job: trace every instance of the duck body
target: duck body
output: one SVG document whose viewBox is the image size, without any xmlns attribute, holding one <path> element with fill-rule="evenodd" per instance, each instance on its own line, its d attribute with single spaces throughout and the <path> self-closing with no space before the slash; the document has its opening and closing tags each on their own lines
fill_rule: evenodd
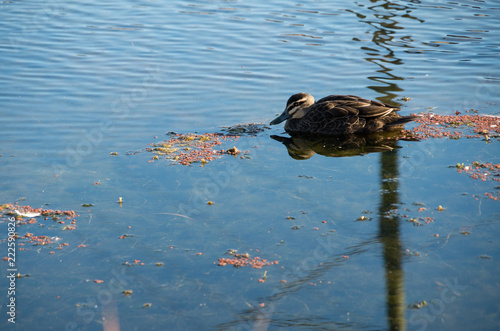
<svg viewBox="0 0 500 331">
<path fill-rule="evenodd" d="M 323 98 L 317 101 L 308 93 L 299 93 L 290 97 L 282 114 L 271 122 L 270 125 L 278 124 L 286 120 L 285 129 L 289 134 L 307 134 L 340 135 L 362 133 L 369 133 L 398 130 L 402 129 L 406 123 L 415 120 L 419 116 L 402 116 L 397 113 L 400 108 L 376 101 L 370 100 L 352 95 L 331 95 Z"/>
</svg>

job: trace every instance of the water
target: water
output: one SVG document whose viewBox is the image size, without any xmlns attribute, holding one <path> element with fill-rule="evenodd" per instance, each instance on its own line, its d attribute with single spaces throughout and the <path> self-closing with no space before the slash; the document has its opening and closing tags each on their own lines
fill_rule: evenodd
<svg viewBox="0 0 500 331">
<path fill-rule="evenodd" d="M 33 234 L 62 238 L 46 246 L 31 246 L 24 238 L 16 241 L 29 251 L 17 251 L 17 270 L 27 277 L 16 280 L 16 326 L 21 329 L 109 330 L 117 319 L 121 330 L 168 329 L 264 330 L 269 329 L 391 329 L 426 330 L 459 329 L 497 329 L 500 320 L 498 302 L 499 202 L 485 197 L 484 192 L 497 192 L 495 181 L 477 181 L 449 166 L 476 161 L 500 163 L 498 141 L 437 139 L 419 142 L 398 142 L 400 148 L 389 152 L 343 157 L 327 157 L 316 152 L 304 161 L 291 158 L 285 146 L 269 135 L 287 136 L 280 127 L 224 145 L 250 151 L 246 159 L 227 156 L 201 167 L 172 165 L 165 158 L 150 163 L 152 155 L 144 150 L 150 143 L 161 141 L 167 132 L 217 132 L 224 126 L 253 122 L 267 123 L 282 110 L 289 95 L 305 90 L 318 98 L 330 94 L 354 94 L 400 105 L 404 114 L 429 110 L 445 115 L 475 109 L 481 114 L 499 115 L 499 4 L 494 1 L 361 1 L 350 3 L 323 1 L 218 1 L 65 2 L 5 1 L 0 7 L 0 26 L 1 202 L 79 212 L 76 230 L 62 231 L 63 225 L 48 220 L 18 227 L 18 235 Z M 230 248 L 279 263 L 259 269 L 216 266 Z M 5 299 L 2 303 L 2 329 L 8 328 Z M 4 276 L 1 285 L 5 292 L 9 286 Z M 7 274 L 7 262 L 2 261 L 3 274 Z M 428 306 L 412 309 L 424 300 Z M 421 219 L 418 227 L 411 219 Z M 61 242 L 70 244 L 57 250 Z"/>
</svg>

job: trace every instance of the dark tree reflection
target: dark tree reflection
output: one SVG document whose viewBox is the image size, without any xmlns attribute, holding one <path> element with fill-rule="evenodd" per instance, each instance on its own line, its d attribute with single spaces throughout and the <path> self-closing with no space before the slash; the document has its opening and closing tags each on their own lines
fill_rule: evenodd
<svg viewBox="0 0 500 331">
<path fill-rule="evenodd" d="M 374 28 L 370 46 L 360 47 L 366 54 L 365 60 L 378 66 L 377 75 L 367 77 L 377 84 L 367 87 L 383 95 L 376 99 L 401 106 L 393 100 L 403 90 L 396 84 L 405 78 L 393 74 L 395 66 L 403 65 L 404 61 L 396 56 L 395 48 L 410 47 L 409 42 L 413 41 L 411 36 L 406 36 L 399 33 L 399 38 L 395 35 L 405 29 L 401 24 L 407 19 L 412 19 L 424 22 L 411 14 L 415 8 L 412 4 L 419 3 L 418 1 L 397 4 L 390 1 L 371 0 L 371 5 L 366 8 L 360 5 L 360 9 L 366 14 L 353 12 L 364 23 Z M 381 154 L 380 161 L 381 200 L 379 207 L 379 234 L 380 240 L 383 245 L 383 254 L 386 278 L 386 299 L 388 323 L 391 330 L 405 330 L 406 326 L 405 317 L 405 307 L 404 274 L 402 264 L 402 244 L 400 240 L 399 221 L 392 211 L 397 208 L 399 202 L 398 187 L 398 148 Z"/>
<path fill-rule="evenodd" d="M 402 244 L 400 240 L 399 220 L 392 211 L 396 208 L 399 202 L 398 187 L 398 150 L 394 150 L 385 152 L 381 155 L 381 166 L 380 171 L 381 189 L 382 193 L 379 208 L 379 232 L 380 240 L 383 246 L 383 254 L 386 278 L 386 302 L 388 313 L 388 320 L 391 330 L 405 330 L 405 325 L 404 310 L 405 304 L 404 281 L 404 275 L 402 265 Z"/>
</svg>

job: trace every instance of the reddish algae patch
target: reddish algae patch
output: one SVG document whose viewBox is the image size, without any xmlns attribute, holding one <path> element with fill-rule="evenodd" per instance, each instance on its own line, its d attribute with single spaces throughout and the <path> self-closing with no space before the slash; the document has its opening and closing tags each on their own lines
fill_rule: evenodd
<svg viewBox="0 0 500 331">
<path fill-rule="evenodd" d="M 212 161 L 225 154 L 230 154 L 235 155 L 235 148 L 226 150 L 222 149 L 217 149 L 224 140 L 236 141 L 240 136 L 226 135 L 219 133 L 207 133 L 202 135 L 196 134 L 171 134 L 171 138 L 159 143 L 154 143 L 146 150 L 155 154 L 152 160 L 158 160 L 160 155 L 171 160 L 178 164 L 185 165 L 190 165 L 193 163 L 201 163 L 201 167 L 208 162 Z"/>
<path fill-rule="evenodd" d="M 488 140 L 492 138 L 500 138 L 500 117 L 489 115 L 460 115 L 461 113 L 457 111 L 455 115 L 438 115 L 430 113 L 426 113 L 420 114 L 421 117 L 414 121 L 420 125 L 412 129 L 403 131 L 417 139 L 440 138 L 448 138 L 452 139 L 467 138 L 484 138 Z"/>
<path fill-rule="evenodd" d="M 462 164 L 456 164 L 457 172 L 462 173 L 468 173 L 469 177 L 476 180 L 487 181 L 492 181 L 500 183 L 500 164 L 484 163 L 473 161 L 470 166 L 465 166 Z M 491 199 L 496 201 L 500 201 L 500 186 L 497 186 L 494 188 L 499 190 L 496 192 L 488 192 L 484 193 L 484 196 Z"/>
<path fill-rule="evenodd" d="M 235 253 L 233 258 L 218 258 L 218 266 L 233 265 L 235 267 L 239 267 L 250 266 L 253 268 L 263 268 L 261 267 L 280 263 L 277 261 L 268 261 L 259 257 L 250 258 L 248 253 L 243 254 L 239 254 Z"/>
<path fill-rule="evenodd" d="M 149 162 L 153 162 L 163 157 L 173 161 L 173 164 L 190 165 L 194 163 L 200 163 L 200 167 L 224 155 L 231 155 L 235 156 L 243 154 L 240 158 L 244 158 L 250 151 L 241 151 L 236 147 L 222 148 L 223 143 L 230 142 L 235 142 L 242 137 L 253 136 L 269 128 L 265 124 L 250 123 L 248 124 L 241 124 L 229 127 L 222 127 L 223 133 L 217 132 L 213 133 L 197 134 L 189 133 L 185 134 L 175 133 L 168 133 L 169 139 L 161 142 L 151 144 L 146 150 L 155 154 Z"/>
<path fill-rule="evenodd" d="M 46 223 L 36 219 L 39 217 L 45 221 L 52 220 L 53 224 L 61 224 L 59 230 L 74 230 L 76 227 L 77 218 L 78 216 L 75 211 L 71 210 L 64 211 L 60 210 L 45 209 L 39 208 L 34 208 L 30 206 L 20 206 L 17 204 L 11 204 L 10 203 L 0 205 L 0 212 L 2 217 L 13 217 L 16 221 L 16 227 L 28 226 L 30 231 L 38 230 L 45 227 Z M 16 231 L 16 239 L 19 239 L 19 251 L 27 251 L 30 249 L 23 247 L 27 244 L 30 244 L 34 246 L 44 246 L 56 243 L 53 242 L 60 239 L 57 236 L 39 235 L 29 232 L 25 232 L 24 236 L 19 234 L 20 231 Z M 67 243 L 62 243 L 57 246 L 57 250 L 70 245 Z M 73 225 L 64 225 L 65 221 L 69 222 Z M 50 251 L 49 254 L 54 254 L 54 251 Z M 32 226 L 37 223 L 39 225 Z M 54 229 L 53 225 L 50 229 Z"/>
<path fill-rule="evenodd" d="M 421 114 L 421 117 L 415 121 L 419 125 L 411 130 L 404 130 L 407 134 L 416 139 L 441 138 L 457 139 L 464 138 L 481 138 L 489 144 L 494 140 L 500 141 L 500 116 L 471 114 L 462 115 L 457 111 L 455 115 L 438 115 L 430 113 Z M 473 162 L 469 167 L 462 164 L 457 164 L 456 168 L 459 173 L 468 173 L 471 178 L 484 181 L 492 180 L 500 183 L 500 164 Z M 495 192 L 486 192 L 483 196 L 496 201 L 500 201 L 500 190 Z M 499 189 L 500 185 L 494 188 Z"/>
</svg>

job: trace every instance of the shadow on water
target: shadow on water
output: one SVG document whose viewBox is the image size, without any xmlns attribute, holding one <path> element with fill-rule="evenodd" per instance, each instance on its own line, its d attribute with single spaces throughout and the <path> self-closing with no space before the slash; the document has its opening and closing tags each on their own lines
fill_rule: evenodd
<svg viewBox="0 0 500 331">
<path fill-rule="evenodd" d="M 400 237 L 399 221 L 392 212 L 399 202 L 398 185 L 399 169 L 397 148 L 380 154 L 380 162 L 381 200 L 379 206 L 379 239 L 383 246 L 383 251 L 386 285 L 386 301 L 389 330 L 406 330 L 405 309 L 404 275 L 402 265 L 402 245 Z M 409 14 L 416 8 L 401 3 L 395 4 L 389 1 L 374 1 L 368 8 L 377 19 L 373 21 L 364 18 L 357 14 L 361 21 L 375 28 L 371 42 L 371 47 L 361 47 L 368 56 L 364 59 L 381 67 L 376 71 L 384 76 L 372 76 L 367 78 L 379 84 L 367 87 L 386 96 L 377 98 L 383 102 L 394 99 L 397 93 L 403 90 L 395 83 L 404 79 L 392 73 L 394 66 L 403 65 L 403 60 L 396 57 L 392 47 L 409 47 L 404 40 L 411 40 L 410 36 L 402 37 L 395 41 L 394 33 L 405 28 L 399 24 L 399 17 L 423 21 Z"/>
<path fill-rule="evenodd" d="M 400 239 L 399 222 L 398 217 L 391 212 L 394 210 L 399 202 L 398 185 L 398 149 L 382 153 L 380 160 L 380 182 L 382 194 L 379 209 L 379 234 L 380 240 L 383 245 L 383 252 L 386 280 L 386 303 L 388 311 L 388 321 L 391 330 L 404 330 L 406 325 L 404 315 L 405 307 L 404 277 L 402 265 L 402 244 Z"/>
<path fill-rule="evenodd" d="M 399 222 L 392 212 L 399 202 L 398 187 L 399 170 L 397 140 L 390 150 L 384 151 L 380 157 L 380 171 L 381 199 L 378 212 L 379 220 L 379 239 L 383 246 L 383 253 L 386 283 L 386 300 L 388 325 L 390 330 L 406 330 L 405 309 L 404 275 L 402 265 L 402 245 L 400 237 Z M 424 21 L 410 14 L 416 7 L 400 3 L 396 4 L 390 1 L 381 1 L 371 0 L 372 5 L 367 7 L 373 16 L 373 20 L 362 14 L 352 11 L 359 19 L 363 23 L 375 28 L 372 37 L 370 47 L 360 47 L 366 54 L 365 60 L 378 66 L 380 75 L 367 77 L 377 83 L 369 88 L 384 96 L 376 98 L 383 102 L 392 102 L 399 92 L 403 91 L 395 82 L 405 79 L 392 73 L 393 66 L 404 65 L 403 60 L 396 57 L 392 47 L 409 47 L 406 41 L 411 41 L 411 36 L 395 38 L 396 32 L 405 29 L 401 26 L 398 18 L 402 18 Z M 418 0 L 413 3 L 420 3 Z"/>
<path fill-rule="evenodd" d="M 373 237 L 346 248 L 340 253 L 336 253 L 332 250 L 327 250 L 329 254 L 323 262 L 315 265 L 307 270 L 296 272 L 287 278 L 292 280 L 275 289 L 270 295 L 258 299 L 265 305 L 247 309 L 234 316 L 234 320 L 215 326 L 216 330 L 226 330 L 243 324 L 252 325 L 251 329 L 256 331 L 267 330 L 271 324 L 276 327 L 297 328 L 304 328 L 319 330 L 330 330 L 348 328 L 363 330 L 380 329 L 380 325 L 374 325 L 367 322 L 355 321 L 346 321 L 342 317 L 334 318 L 322 318 L 318 316 L 287 313 L 277 313 L 277 306 L 280 300 L 284 300 L 295 293 L 309 290 L 311 282 L 316 282 L 330 272 L 344 265 L 347 257 L 359 256 L 373 250 L 374 246 L 382 245 L 383 265 L 385 269 L 386 288 L 385 295 L 387 313 L 388 329 L 393 330 L 406 330 L 405 311 L 405 299 L 402 243 L 400 237 L 399 220 L 394 212 L 399 202 L 398 177 L 398 148 L 396 141 L 392 147 L 385 147 L 372 142 L 373 148 L 372 152 L 381 152 L 380 163 L 380 186 L 381 196 L 378 209 L 379 233 Z M 307 140 L 297 137 L 289 138 L 274 136 L 273 139 L 292 145 L 297 144 L 308 144 L 322 146 L 328 152 L 320 153 L 316 150 L 310 149 L 309 157 L 316 153 L 331 157 L 353 156 L 361 154 L 362 145 L 366 146 L 367 137 L 330 137 L 330 141 L 340 142 L 342 146 L 355 145 L 352 150 L 333 152 L 324 145 L 326 139 Z M 328 247 L 328 238 L 323 246 Z"/>
<path fill-rule="evenodd" d="M 322 320 L 312 316 L 298 316 L 274 314 L 276 304 L 280 299 L 306 288 L 310 282 L 316 280 L 333 268 L 343 264 L 343 255 L 354 256 L 369 251 L 371 246 L 381 243 L 383 251 L 383 265 L 385 269 L 387 324 L 390 330 L 406 330 L 405 309 L 405 295 L 402 242 L 400 236 L 399 222 L 394 212 L 399 202 L 398 183 L 399 169 L 398 158 L 398 133 L 384 133 L 376 135 L 324 137 L 302 136 L 285 137 L 273 135 L 271 138 L 283 143 L 291 157 L 297 160 L 306 160 L 317 154 L 329 157 L 343 157 L 363 155 L 370 153 L 380 153 L 380 183 L 381 197 L 378 210 L 379 231 L 376 237 L 348 248 L 342 254 L 330 255 L 325 262 L 312 268 L 270 295 L 261 301 L 266 303 L 266 308 L 252 308 L 239 313 L 233 321 L 219 325 L 216 329 L 223 329 L 243 323 L 253 323 L 253 330 L 267 330 L 270 324 L 280 327 L 306 327 L 321 330 L 355 327 L 359 329 L 371 329 L 381 327 L 357 322 Z M 398 18 L 413 19 L 423 22 L 410 14 L 415 7 L 390 2 L 373 0 L 368 8 L 360 6 L 361 11 L 368 9 L 373 17 L 352 11 L 360 21 L 374 28 L 370 46 L 360 47 L 367 55 L 365 60 L 378 66 L 377 75 L 368 77 L 368 79 L 377 83 L 369 88 L 382 95 L 378 100 L 391 103 L 402 89 L 395 83 L 404 79 L 393 74 L 393 66 L 403 65 L 403 60 L 396 57 L 391 47 L 407 47 L 405 37 L 395 41 L 394 34 L 404 28 L 399 25 Z"/>
</svg>

